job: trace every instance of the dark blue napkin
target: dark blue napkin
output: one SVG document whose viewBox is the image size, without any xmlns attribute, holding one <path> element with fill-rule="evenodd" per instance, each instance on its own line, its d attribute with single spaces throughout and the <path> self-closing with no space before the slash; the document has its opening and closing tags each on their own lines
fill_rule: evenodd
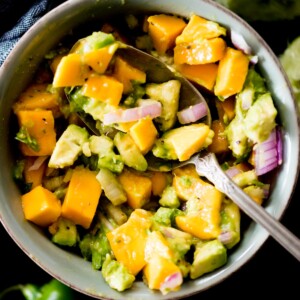
<svg viewBox="0 0 300 300">
<path fill-rule="evenodd" d="M 40 18 L 46 13 L 52 9 L 56 6 L 65 1 L 59 0 L 28 0 L 24 1 L 16 0 L 0 0 L 0 67 L 7 56 L 13 48 L 17 42 L 28 29 Z"/>
</svg>

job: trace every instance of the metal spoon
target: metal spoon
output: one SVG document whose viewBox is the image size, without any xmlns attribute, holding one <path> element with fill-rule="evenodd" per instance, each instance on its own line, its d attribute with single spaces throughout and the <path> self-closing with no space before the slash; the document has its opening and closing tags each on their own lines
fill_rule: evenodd
<svg viewBox="0 0 300 300">
<path fill-rule="evenodd" d="M 194 164 L 199 175 L 205 177 L 219 190 L 228 196 L 234 202 L 238 205 L 240 209 L 256 222 L 265 228 L 269 234 L 287 250 L 300 262 L 300 240 L 262 207 L 255 202 L 224 173 L 220 166 L 214 153 L 200 152 L 185 162 L 177 163 L 176 161 L 166 162 L 152 156 L 148 160 L 149 169 L 170 170 L 188 164 Z M 159 83 L 174 79 L 180 80 L 181 84 L 180 109 L 187 107 L 196 103 L 202 102 L 206 104 L 208 113 L 207 117 L 201 121 L 211 126 L 211 117 L 209 108 L 205 99 L 199 91 L 186 79 L 179 74 L 173 69 L 158 59 L 150 55 L 131 46 L 124 45 L 117 50 L 117 55 L 121 56 L 133 66 L 146 72 L 148 82 L 154 82 Z"/>
</svg>

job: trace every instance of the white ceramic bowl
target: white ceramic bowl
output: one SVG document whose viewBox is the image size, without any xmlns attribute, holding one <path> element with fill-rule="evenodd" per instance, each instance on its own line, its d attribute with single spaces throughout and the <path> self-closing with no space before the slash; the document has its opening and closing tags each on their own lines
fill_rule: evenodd
<svg viewBox="0 0 300 300">
<path fill-rule="evenodd" d="M 92 297 L 107 299 L 179 299 L 195 294 L 212 287 L 225 279 L 244 265 L 259 249 L 268 237 L 268 233 L 253 221 L 243 234 L 240 243 L 229 256 L 228 263 L 221 268 L 198 279 L 184 283 L 180 290 L 164 296 L 160 293 L 151 291 L 141 282 L 136 282 L 130 290 L 120 293 L 111 289 L 104 281 L 99 271 L 93 270 L 91 264 L 80 257 L 57 247 L 35 226 L 29 222 L 25 221 L 20 203 L 20 194 L 12 178 L 13 157 L 10 142 L 10 128 L 11 106 L 17 96 L 31 79 L 32 75 L 45 53 L 56 45 L 73 28 L 97 19 L 114 18 L 119 14 L 130 13 L 149 13 L 154 12 L 171 13 L 187 17 L 194 13 L 217 22 L 242 34 L 259 59 L 260 70 L 267 80 L 267 84 L 273 95 L 284 130 L 283 164 L 276 176 L 270 198 L 265 204 L 267 211 L 278 219 L 282 216 L 289 203 L 291 196 L 296 184 L 299 170 L 299 122 L 296 111 L 296 107 L 288 81 L 275 55 L 261 37 L 244 21 L 228 10 L 209 0 L 150 0 L 71 0 L 54 9 L 37 22 L 22 38 L 1 67 L 0 72 L 0 161 L 1 168 L 0 177 L 0 219 L 7 231 L 20 248 L 36 263 L 51 275 L 77 290 Z"/>
</svg>

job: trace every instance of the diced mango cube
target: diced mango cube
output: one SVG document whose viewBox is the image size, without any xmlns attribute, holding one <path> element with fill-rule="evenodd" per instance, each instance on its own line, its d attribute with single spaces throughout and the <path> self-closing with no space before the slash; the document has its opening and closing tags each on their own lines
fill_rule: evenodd
<svg viewBox="0 0 300 300">
<path fill-rule="evenodd" d="M 21 196 L 22 206 L 25 218 L 25 219 L 30 221 L 40 226 L 44 227 L 48 226 L 57 220 L 61 213 L 61 203 L 59 199 L 50 191 L 40 185 L 33 189 L 29 192 Z"/>
<path fill-rule="evenodd" d="M 175 45 L 175 40 L 178 35 L 181 34 L 182 30 L 185 28 L 186 24 L 184 20 L 178 17 L 170 15 L 162 14 L 157 15 L 153 15 L 147 18 L 149 24 L 148 28 L 148 32 L 152 40 L 154 47 L 159 54 L 163 54 Z"/>
<path fill-rule="evenodd" d="M 126 193 L 127 197 L 127 202 L 129 206 L 135 209 L 140 208 L 150 200 L 151 193 L 152 189 L 152 182 L 150 178 L 134 172 L 128 170 L 124 170 L 118 177 L 118 178 L 124 189 Z"/>
<path fill-rule="evenodd" d="M 34 150 L 24 143 L 20 143 L 20 148 L 22 153 L 26 156 L 42 156 L 51 155 L 56 144 L 56 132 L 54 126 L 54 119 L 52 111 L 48 110 L 23 110 L 16 113 L 18 121 L 20 128 L 26 128 L 30 137 L 36 140 L 38 147 L 38 151 Z"/>
<path fill-rule="evenodd" d="M 103 74 L 106 70 L 114 54 L 118 47 L 118 43 L 113 43 L 113 44 L 88 52 L 82 54 L 83 58 L 83 62 L 88 65 L 95 71 L 98 73 Z"/>
<path fill-rule="evenodd" d="M 195 153 L 199 151 L 202 147 L 210 131 L 209 127 L 206 124 L 198 124 L 188 125 L 177 128 L 176 134 L 174 134 L 171 140 L 171 143 L 179 160 L 180 161 L 184 161 L 188 159 Z"/>
<path fill-rule="evenodd" d="M 213 63 L 218 61 L 222 59 L 225 54 L 225 51 L 227 46 L 225 40 L 221 38 L 217 37 L 212 39 L 204 39 L 200 41 L 187 43 L 181 43 L 177 45 L 174 49 L 174 62 L 176 65 L 183 64 L 195 65 L 202 64 Z"/>
<path fill-rule="evenodd" d="M 182 32 L 176 39 L 176 44 L 183 43 L 187 43 L 203 39 L 210 39 L 215 38 L 221 35 L 225 35 L 226 33 L 226 28 L 225 28 L 221 26 L 217 23 L 206 19 L 196 15 L 192 15 L 189 20 L 188 24 L 187 25 Z"/>
<path fill-rule="evenodd" d="M 30 110 L 39 109 L 50 110 L 54 111 L 58 110 L 59 103 L 59 99 L 60 95 L 56 92 L 57 93 L 47 91 L 48 84 L 40 83 L 34 83 L 29 86 L 20 96 L 17 101 L 13 106 L 14 114 L 21 110 Z"/>
<path fill-rule="evenodd" d="M 179 198 L 188 201 L 194 201 L 194 208 L 192 212 L 188 211 L 186 216 L 182 216 L 176 217 L 176 224 L 180 229 L 203 239 L 216 238 L 220 231 L 220 215 L 221 205 L 225 195 L 219 191 L 211 184 L 204 181 L 199 177 L 197 178 L 192 175 L 184 175 L 182 176 L 174 176 L 173 181 L 173 185 Z"/>
<path fill-rule="evenodd" d="M 218 65 L 214 63 L 206 63 L 208 64 L 191 65 L 185 64 L 177 66 L 178 71 L 188 79 L 199 85 L 204 88 L 210 91 L 214 91 L 213 90 L 216 80 L 218 68 Z"/>
<path fill-rule="evenodd" d="M 167 259 L 173 259 L 174 255 L 168 244 L 167 240 L 164 237 L 161 232 L 157 231 L 153 231 L 148 235 L 145 250 L 145 258 L 146 262 L 150 262 L 153 256 L 154 255 L 158 255 Z"/>
<path fill-rule="evenodd" d="M 56 69 L 53 80 L 53 87 L 64 87 L 81 86 L 84 84 L 89 73 L 89 69 L 87 65 L 83 64 L 81 55 L 77 53 L 70 53 L 62 58 L 59 63 Z"/>
<path fill-rule="evenodd" d="M 171 174 L 164 172 L 154 171 L 151 173 L 152 189 L 152 194 L 155 196 L 161 196 L 161 195 L 163 191 L 168 185 L 172 183 L 172 178 Z"/>
<path fill-rule="evenodd" d="M 124 93 L 126 94 L 130 93 L 133 89 L 132 82 L 145 83 L 146 81 L 146 73 L 132 66 L 122 58 L 118 56 L 117 56 L 115 60 L 114 72 L 113 76 L 124 85 Z"/>
<path fill-rule="evenodd" d="M 224 134 L 225 128 L 225 127 L 224 123 L 219 120 L 214 120 L 212 123 L 211 128 L 214 132 L 215 133 L 211 143 L 208 147 L 208 151 L 218 154 L 227 152 L 228 150 L 228 141 L 226 135 Z"/>
<path fill-rule="evenodd" d="M 241 50 L 233 49 L 235 48 L 228 47 L 223 58 L 220 60 L 216 82 L 214 90 L 215 95 L 221 98 L 225 99 L 241 91 L 243 87 L 248 72 L 249 60 L 248 56 L 244 54 Z"/>
<path fill-rule="evenodd" d="M 85 168 L 76 168 L 73 172 L 62 207 L 62 216 L 87 229 L 89 228 L 93 219 L 98 205 L 102 190 L 99 182 L 96 178 L 96 173 Z"/>
<path fill-rule="evenodd" d="M 141 119 L 130 128 L 129 132 L 135 143 L 143 154 L 146 154 L 152 147 L 158 135 L 158 131 L 153 123 L 152 119 L 148 118 L 144 118 L 142 119 Z"/>
<path fill-rule="evenodd" d="M 166 258 L 159 255 L 154 255 L 150 261 L 151 262 L 147 263 L 143 271 L 146 281 L 147 284 L 150 289 L 153 289 L 158 290 L 162 288 L 162 284 L 171 276 L 175 274 L 177 274 L 181 277 L 181 273 L 179 267 L 171 260 Z M 180 284 L 179 284 L 177 288 L 180 288 Z"/>
<path fill-rule="evenodd" d="M 141 209 L 135 209 L 131 214 L 127 222 L 106 234 L 113 252 L 117 260 L 123 264 L 131 274 L 136 275 L 143 269 L 146 263 L 145 258 L 145 249 L 148 233 L 148 231 L 152 224 L 151 220 L 152 214 L 148 211 Z"/>
<path fill-rule="evenodd" d="M 122 97 L 123 89 L 123 84 L 111 76 L 103 75 L 98 75 L 94 73 L 88 77 L 88 79 L 83 86 L 82 95 L 93 98 L 107 103 L 114 106 L 118 106 L 119 103 Z"/>
<path fill-rule="evenodd" d="M 194 236 L 204 240 L 209 239 L 217 238 L 220 233 L 221 232 L 219 227 L 213 226 L 206 220 L 204 219 L 199 215 L 194 214 L 196 215 L 178 216 L 176 218 L 176 224 L 178 228 L 185 232 L 192 234 Z"/>
</svg>

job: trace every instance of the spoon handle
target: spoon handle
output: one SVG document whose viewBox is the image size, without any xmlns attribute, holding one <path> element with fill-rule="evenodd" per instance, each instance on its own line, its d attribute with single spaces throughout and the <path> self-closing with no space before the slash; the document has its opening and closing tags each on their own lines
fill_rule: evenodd
<svg viewBox="0 0 300 300">
<path fill-rule="evenodd" d="M 210 182 L 214 184 L 216 188 L 225 194 L 234 202 L 238 205 L 240 209 L 256 222 L 265 228 L 272 237 L 295 257 L 300 262 L 300 240 L 277 220 L 272 216 L 261 206 L 254 201 L 225 174 L 221 168 L 214 154 L 212 153 L 206 153 L 208 154 L 196 156 L 192 161 L 195 164 L 198 174 L 207 178 Z"/>
</svg>

